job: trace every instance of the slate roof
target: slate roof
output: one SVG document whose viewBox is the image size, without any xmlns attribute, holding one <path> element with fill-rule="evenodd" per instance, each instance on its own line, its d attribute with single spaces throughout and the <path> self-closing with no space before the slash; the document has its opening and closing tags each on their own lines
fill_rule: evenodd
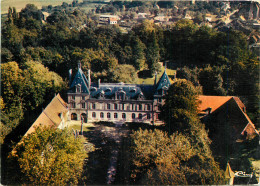
<svg viewBox="0 0 260 186">
<path fill-rule="evenodd" d="M 106 99 L 110 99 L 115 97 L 116 94 L 122 93 L 126 95 L 126 99 L 138 99 L 140 96 L 144 98 L 142 99 L 148 99 L 152 98 L 153 94 L 153 89 L 154 91 L 153 85 L 141 85 L 133 84 L 115 83 L 101 83 L 99 87 L 99 89 L 97 84 L 92 84 L 91 88 L 90 89 L 90 98 L 99 98 L 100 94 L 103 94 Z"/>
<path fill-rule="evenodd" d="M 78 85 L 82 86 L 81 87 L 81 93 L 85 93 L 89 94 L 89 83 L 86 77 L 81 69 L 82 68 L 78 68 L 78 71 L 75 76 L 73 81 L 70 86 L 69 92 L 75 92 L 77 84 Z"/>
<path fill-rule="evenodd" d="M 159 91 L 164 88 L 167 88 L 168 89 L 171 83 L 170 84 L 170 80 L 166 72 L 166 68 L 165 70 L 161 77 L 156 86 L 155 94 L 159 94 Z"/>
<path fill-rule="evenodd" d="M 101 94 L 106 99 L 110 99 L 114 98 L 117 94 L 122 93 L 126 95 L 126 99 L 137 99 L 141 97 L 146 100 L 152 100 L 154 95 L 156 94 L 160 94 L 160 90 L 164 88 L 168 89 L 171 83 L 169 78 L 165 70 L 160 79 L 156 85 L 136 84 L 114 83 L 99 83 L 99 85 L 95 83 L 91 83 L 91 87 L 89 89 L 89 83 L 86 77 L 81 69 L 79 64 L 79 66 L 78 71 L 74 78 L 74 79 L 70 86 L 69 93 L 75 93 L 76 91 L 76 86 L 79 85 L 81 86 L 81 93 L 85 93 L 90 95 L 90 99 L 99 99 Z"/>
</svg>

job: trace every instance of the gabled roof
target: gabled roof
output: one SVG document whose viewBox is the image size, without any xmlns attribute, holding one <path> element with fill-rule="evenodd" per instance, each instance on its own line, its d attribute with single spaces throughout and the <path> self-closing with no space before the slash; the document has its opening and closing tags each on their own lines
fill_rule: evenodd
<svg viewBox="0 0 260 186">
<path fill-rule="evenodd" d="M 61 98 L 59 94 L 57 94 L 42 112 L 36 120 L 25 134 L 24 136 L 26 136 L 29 134 L 34 132 L 36 127 L 40 125 L 47 126 L 53 126 L 58 127 L 62 120 L 60 116 L 61 114 L 69 112 L 68 111 L 68 107 L 66 102 Z"/>
<path fill-rule="evenodd" d="M 166 67 L 165 70 L 161 77 L 156 86 L 155 94 L 159 94 L 159 90 L 163 89 L 164 88 L 168 89 L 170 85 L 171 85 L 170 80 L 166 72 Z"/>
<path fill-rule="evenodd" d="M 245 134 L 245 131 L 249 136 L 257 134 L 259 135 L 259 132 L 256 130 L 254 125 L 248 116 L 245 112 L 245 106 L 242 102 L 238 97 L 226 96 L 201 96 L 203 95 L 199 96 L 199 105 L 198 109 L 201 114 L 205 114 L 205 110 L 206 110 L 211 107 L 211 115 L 215 115 L 218 113 L 222 113 L 220 117 L 225 117 L 230 124 L 234 130 L 236 134 L 232 134 L 237 136 L 237 138 L 240 138 L 240 136 Z M 204 115 L 207 116 L 209 115 Z"/>
<path fill-rule="evenodd" d="M 203 111 L 207 110 L 205 109 L 211 108 L 211 112 L 213 112 L 224 104 L 233 97 L 231 96 L 207 96 L 201 95 L 198 97 L 199 103 L 200 101 L 198 108 L 199 112 L 203 113 Z"/>
<path fill-rule="evenodd" d="M 86 77 L 80 67 L 79 65 L 78 71 L 75 76 L 73 82 L 71 83 L 69 92 L 76 92 L 76 86 L 79 85 L 81 86 L 81 93 L 85 93 L 89 94 L 89 89 L 88 87 L 89 83 Z"/>
</svg>

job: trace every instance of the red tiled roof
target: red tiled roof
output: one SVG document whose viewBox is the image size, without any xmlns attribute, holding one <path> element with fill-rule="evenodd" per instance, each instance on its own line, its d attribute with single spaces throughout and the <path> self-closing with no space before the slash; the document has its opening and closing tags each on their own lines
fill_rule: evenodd
<svg viewBox="0 0 260 186">
<path fill-rule="evenodd" d="M 211 112 L 213 112 L 224 104 L 233 97 L 231 96 L 208 96 L 200 95 L 198 99 L 200 103 L 199 104 L 198 108 L 199 112 L 202 112 L 210 107 L 212 109 Z"/>
</svg>

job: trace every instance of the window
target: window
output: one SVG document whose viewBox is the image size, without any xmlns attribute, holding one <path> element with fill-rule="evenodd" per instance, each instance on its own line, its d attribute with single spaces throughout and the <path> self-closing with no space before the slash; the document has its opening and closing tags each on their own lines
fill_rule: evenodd
<svg viewBox="0 0 260 186">
<path fill-rule="evenodd" d="M 122 113 L 122 118 L 125 119 L 126 118 L 126 114 L 124 113 Z"/>
<path fill-rule="evenodd" d="M 116 104 L 114 104 L 114 110 L 117 110 L 118 109 L 118 105 Z"/>
<path fill-rule="evenodd" d="M 141 112 L 138 116 L 138 119 L 142 119 L 142 115 Z"/>
<path fill-rule="evenodd" d="M 96 118 L 96 113 L 94 111 L 92 114 L 92 118 Z"/>
<path fill-rule="evenodd" d="M 100 114 L 100 118 L 104 118 L 104 113 L 102 111 Z"/>
<path fill-rule="evenodd" d="M 108 110 L 112 108 L 111 107 L 110 104 L 107 104 L 107 108 Z"/>
<path fill-rule="evenodd" d="M 132 119 L 135 119 L 135 113 L 132 113 Z"/>
<path fill-rule="evenodd" d="M 92 105 L 92 109 L 96 109 L 96 106 L 94 102 Z"/>
<path fill-rule="evenodd" d="M 124 110 L 125 104 L 122 104 L 122 110 Z"/>
<path fill-rule="evenodd" d="M 77 120 L 77 114 L 76 113 L 72 113 L 71 116 L 71 120 Z"/>
<path fill-rule="evenodd" d="M 132 105 L 132 110 L 136 109 L 135 108 L 135 105 L 133 103 Z"/>
<path fill-rule="evenodd" d="M 75 96 L 71 96 L 72 99 L 75 100 Z"/>
<path fill-rule="evenodd" d="M 75 108 L 75 103 L 71 103 L 71 108 Z"/>
<path fill-rule="evenodd" d="M 82 103 L 82 108 L 85 108 L 85 103 Z"/>
<path fill-rule="evenodd" d="M 162 101 L 162 99 L 160 97 L 158 101 L 161 103 Z"/>
<path fill-rule="evenodd" d="M 78 84 L 76 87 L 76 91 L 77 93 L 81 92 L 81 85 Z"/>
<path fill-rule="evenodd" d="M 109 113 L 107 113 L 107 118 L 111 118 L 111 114 Z"/>
<path fill-rule="evenodd" d="M 151 117 L 149 113 L 147 115 L 147 119 L 150 119 Z"/>
<path fill-rule="evenodd" d="M 114 113 L 114 117 L 115 119 L 119 117 L 118 116 L 117 113 Z"/>
<path fill-rule="evenodd" d="M 151 110 L 151 105 L 149 103 L 147 106 L 147 110 Z"/>
<path fill-rule="evenodd" d="M 85 100 L 85 96 L 82 96 L 82 100 Z"/>
<path fill-rule="evenodd" d="M 142 110 L 142 106 L 143 105 L 139 104 L 139 110 Z"/>
</svg>

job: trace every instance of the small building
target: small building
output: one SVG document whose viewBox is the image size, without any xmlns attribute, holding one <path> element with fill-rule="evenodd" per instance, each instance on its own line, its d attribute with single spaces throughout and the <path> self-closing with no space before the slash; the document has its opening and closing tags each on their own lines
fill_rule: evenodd
<svg viewBox="0 0 260 186">
<path fill-rule="evenodd" d="M 202 95 L 198 97 L 200 103 L 198 108 L 201 119 L 205 124 L 206 122 L 206 127 L 209 128 L 209 134 L 214 137 L 218 132 L 220 130 L 229 130 L 229 139 L 235 142 L 239 142 L 242 140 L 254 138 L 255 136 L 259 135 L 259 131 L 256 130 L 255 126 L 250 119 L 246 113 L 246 107 L 238 97 L 228 96 L 206 96 Z"/>
<path fill-rule="evenodd" d="M 113 24 L 117 24 L 117 19 L 113 17 L 110 17 L 108 20 L 108 24 L 111 24 L 109 25 Z"/>
</svg>

